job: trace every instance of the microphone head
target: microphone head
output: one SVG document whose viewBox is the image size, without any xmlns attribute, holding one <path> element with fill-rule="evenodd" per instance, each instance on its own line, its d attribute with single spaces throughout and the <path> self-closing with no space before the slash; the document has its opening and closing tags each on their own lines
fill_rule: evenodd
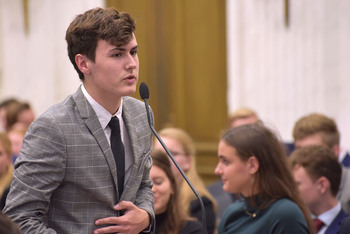
<svg viewBox="0 0 350 234">
<path fill-rule="evenodd" d="M 149 97 L 149 90 L 146 84 L 147 83 L 142 82 L 140 85 L 139 90 L 140 95 L 142 99 L 148 99 Z"/>
</svg>

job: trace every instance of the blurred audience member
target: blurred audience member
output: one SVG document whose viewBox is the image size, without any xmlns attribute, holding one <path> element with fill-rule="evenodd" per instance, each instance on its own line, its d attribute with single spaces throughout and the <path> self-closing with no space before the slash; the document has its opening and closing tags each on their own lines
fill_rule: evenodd
<svg viewBox="0 0 350 234">
<path fill-rule="evenodd" d="M 203 234 L 203 227 L 201 223 L 194 219 L 190 219 L 188 215 L 181 205 L 180 201 L 181 197 L 179 197 L 178 184 L 176 183 L 174 175 L 171 169 L 171 165 L 168 156 L 162 151 L 157 150 L 151 153 L 153 165 L 150 171 L 150 177 L 153 182 L 153 187 L 152 189 L 154 197 L 154 203 L 156 219 L 156 225 L 155 234 Z"/>
<path fill-rule="evenodd" d="M 231 114 L 229 115 L 228 120 L 228 128 L 233 128 L 244 125 L 249 124 L 253 124 L 258 122 L 261 121 L 257 113 L 252 109 L 246 107 L 242 107 L 240 108 L 239 108 Z M 288 142 L 283 142 L 283 144 L 287 154 L 288 156 L 295 148 L 294 143 Z"/>
<path fill-rule="evenodd" d="M 313 113 L 302 117 L 295 123 L 293 130 L 293 137 L 297 148 L 305 147 L 312 145 L 322 145 L 327 146 L 333 151 L 339 162 L 343 161 L 339 159 L 340 149 L 340 135 L 336 124 L 334 120 L 322 114 L 317 113 Z M 337 198 L 341 203 L 343 208 L 348 215 L 350 211 L 350 169 L 342 165 L 342 171 L 341 182 L 337 196 Z"/>
<path fill-rule="evenodd" d="M 221 219 L 218 229 L 219 234 L 239 233 L 290 234 L 313 233 L 314 228 L 307 208 L 304 203 L 300 200 L 297 187 L 287 164 L 287 158 L 284 150 L 275 134 L 261 124 L 250 124 L 230 129 L 224 134 L 219 142 L 218 149 L 218 158 L 219 160 L 214 173 L 221 177 L 223 184 L 223 189 L 227 192 L 234 194 L 240 194 L 242 198 L 236 201 L 228 207 Z"/>
<path fill-rule="evenodd" d="M 331 149 L 326 146 L 318 145 L 320 146 L 312 146 L 296 149 L 289 158 L 294 178 L 298 186 L 300 197 L 309 208 L 313 216 L 318 233 L 338 233 L 340 228 L 341 223 L 347 216 L 336 196 L 338 192 L 341 179 L 341 166 Z"/>
<path fill-rule="evenodd" d="M 21 232 L 17 224 L 12 221 L 7 215 L 1 212 L 0 213 L 0 233 L 3 234 L 21 234 Z"/>
<path fill-rule="evenodd" d="M 17 158 L 19 154 L 21 149 L 24 136 L 27 130 L 27 126 L 25 124 L 21 123 L 17 123 L 12 126 L 12 127 L 8 132 L 8 136 L 11 142 L 12 148 L 12 158 L 13 164 Z"/>
<path fill-rule="evenodd" d="M 228 128 L 232 128 L 237 127 L 242 125 L 255 123 L 260 120 L 256 112 L 253 110 L 249 108 L 245 107 L 241 107 L 228 116 Z"/>
<path fill-rule="evenodd" d="M 9 98 L 4 100 L 0 103 L 0 131 L 5 131 L 6 129 L 6 124 L 7 126 L 6 120 L 7 110 L 8 106 L 14 103 L 19 103 L 19 101 L 17 99 L 13 98 Z"/>
<path fill-rule="evenodd" d="M 0 134 L 0 194 L 1 200 L 3 200 L 2 198 L 7 196 L 8 190 L 12 181 L 13 175 L 13 171 L 14 169 L 12 163 L 12 152 L 11 143 L 7 135 L 7 133 L 3 132 L 1 133 Z M 5 207 L 1 206 L 0 208 L 1 210 Z M 5 204 L 0 204 L 3 205 Z"/>
<path fill-rule="evenodd" d="M 200 195 L 205 207 L 206 215 L 206 226 L 208 234 L 214 233 L 216 225 L 216 219 L 217 203 L 213 197 L 206 188 L 204 183 L 198 174 L 196 167 L 195 153 L 195 149 L 193 141 L 189 134 L 183 130 L 178 128 L 165 128 L 160 131 L 159 134 L 180 167 L 194 186 L 199 195 Z M 171 167 L 177 184 L 180 188 L 181 203 L 183 208 L 188 211 L 189 216 L 197 218 L 200 222 L 202 220 L 202 216 L 200 202 L 191 189 L 185 181 L 173 162 L 171 162 Z M 160 143 L 156 139 L 153 146 L 155 150 L 164 150 Z"/>
<path fill-rule="evenodd" d="M 7 106 L 6 119 L 6 124 L 5 128 L 8 132 L 16 123 L 20 123 L 24 124 L 26 128 L 28 128 L 30 124 L 34 121 L 35 117 L 34 111 L 32 109 L 29 103 L 25 102 L 14 102 L 16 103 L 12 103 Z"/>
</svg>

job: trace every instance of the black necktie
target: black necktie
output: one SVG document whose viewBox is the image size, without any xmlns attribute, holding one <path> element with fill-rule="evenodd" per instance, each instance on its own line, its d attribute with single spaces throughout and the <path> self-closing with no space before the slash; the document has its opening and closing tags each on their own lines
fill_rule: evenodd
<svg viewBox="0 0 350 234">
<path fill-rule="evenodd" d="M 111 138 L 110 136 L 111 148 L 113 153 L 117 168 L 118 189 L 119 195 L 120 196 L 121 196 L 123 189 L 124 185 L 125 165 L 125 154 L 124 147 L 123 143 L 121 139 L 120 127 L 118 118 L 114 116 L 115 117 L 112 117 L 108 125 L 111 129 Z"/>
</svg>

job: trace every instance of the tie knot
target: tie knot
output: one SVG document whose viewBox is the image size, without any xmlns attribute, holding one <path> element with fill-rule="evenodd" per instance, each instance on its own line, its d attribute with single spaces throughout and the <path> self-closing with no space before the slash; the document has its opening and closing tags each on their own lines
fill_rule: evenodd
<svg viewBox="0 0 350 234">
<path fill-rule="evenodd" d="M 324 224 L 320 219 L 316 218 L 314 219 L 313 220 L 317 230 L 317 232 L 322 228 Z"/>
<path fill-rule="evenodd" d="M 116 134 L 120 133 L 119 119 L 115 116 L 113 116 L 108 124 L 108 125 L 111 129 L 112 134 Z"/>
</svg>

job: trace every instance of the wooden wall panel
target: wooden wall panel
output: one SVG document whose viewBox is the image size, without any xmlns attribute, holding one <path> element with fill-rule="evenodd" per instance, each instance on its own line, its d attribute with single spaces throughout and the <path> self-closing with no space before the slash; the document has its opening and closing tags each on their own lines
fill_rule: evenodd
<svg viewBox="0 0 350 234">
<path fill-rule="evenodd" d="M 173 126 L 185 129 L 194 139 L 197 149 L 197 168 L 207 185 L 217 179 L 213 172 L 217 162 L 217 145 L 220 134 L 226 124 L 227 113 L 226 90 L 226 69 L 225 0 L 214 1 L 210 0 L 149 0 L 145 1 L 139 0 L 108 0 L 106 5 L 114 7 L 120 11 L 127 11 L 136 19 L 137 25 L 136 35 L 140 48 L 139 52 L 140 64 L 140 81 L 144 81 L 148 84 L 150 91 L 150 97 L 149 102 L 155 114 L 156 126 L 157 131 L 166 126 Z M 139 97 L 138 92 L 135 97 Z"/>
</svg>

